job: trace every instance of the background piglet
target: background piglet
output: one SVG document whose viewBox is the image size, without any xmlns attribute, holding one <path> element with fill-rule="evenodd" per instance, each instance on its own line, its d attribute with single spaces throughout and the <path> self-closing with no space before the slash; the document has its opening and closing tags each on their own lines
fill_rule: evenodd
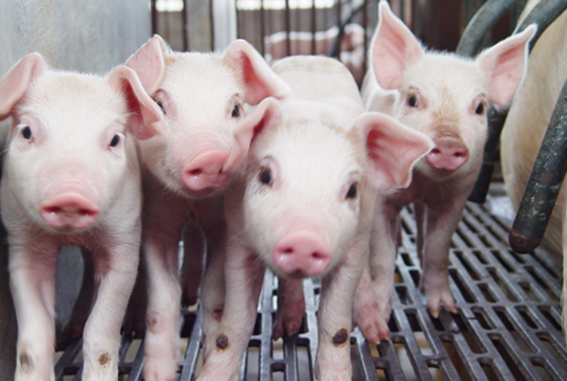
<svg viewBox="0 0 567 381">
<path fill-rule="evenodd" d="M 530 53 L 528 70 L 524 81 L 518 91 L 510 108 L 502 134 L 501 145 L 501 157 L 502 169 L 507 191 L 514 209 L 518 208 L 543 138 L 562 87 L 567 78 L 567 39 L 565 33 L 567 29 L 567 13 L 563 12 L 542 34 Z M 567 258 L 564 252 L 564 245 L 566 194 L 563 186 L 560 193 L 542 242 L 542 247 L 553 254 Z M 524 18 L 527 14 L 539 1 L 533 0 L 528 2 L 520 19 Z M 563 331 L 567 333 L 567 310 L 563 307 Z M 567 291 L 566 277 L 564 275 L 563 296 Z"/>
<path fill-rule="evenodd" d="M 282 278 L 295 282 L 308 277 L 323 277 L 323 282 L 319 307 L 319 343 L 316 365 L 317 378 L 323 380 L 350 380 L 352 376 L 349 357 L 352 302 L 361 271 L 366 262 L 375 192 L 371 187 L 381 190 L 408 185 L 411 174 L 411 166 L 431 148 L 432 143 L 426 136 L 406 128 L 385 115 L 372 113 L 361 116 L 363 108 L 356 84 L 347 69 L 337 61 L 328 58 L 303 56 L 283 59 L 273 69 L 292 87 L 292 95 L 282 104 L 281 115 L 273 110 L 253 135 L 241 141 L 246 148 L 252 138 L 251 148 L 243 169 L 227 191 L 225 200 L 228 229 L 228 244 L 225 268 L 226 294 L 224 311 L 217 336 L 205 338 L 205 365 L 198 380 L 237 380 L 242 359 L 254 326 L 257 304 L 265 268 L 269 268 Z"/>
<path fill-rule="evenodd" d="M 339 59 L 350 71 L 358 84 L 360 84 L 364 76 L 364 28 L 355 23 L 351 23 L 344 26 L 344 34 L 340 43 L 340 50 Z M 289 32 L 289 41 L 290 51 L 289 55 L 329 55 L 338 36 L 339 30 L 336 26 L 327 30 L 316 32 L 314 42 L 312 33 L 308 32 Z M 287 47 L 288 32 L 279 32 L 264 37 L 264 47 L 266 60 L 270 63 L 282 58 L 288 56 Z"/>
<path fill-rule="evenodd" d="M 380 22 L 373 38 L 370 57 L 371 69 L 365 78 L 363 92 L 368 111 L 378 108 L 389 112 L 399 121 L 430 136 L 437 146 L 415 167 L 412 183 L 408 188 L 378 197 L 375 214 L 371 243 L 370 272 L 364 273 L 357 296 L 355 319 L 367 339 L 374 342 L 390 337 L 386 322 L 390 315 L 396 250 L 396 233 L 399 226 L 398 216 L 402 207 L 413 202 L 418 230 L 417 248 L 423 271 L 419 287 L 425 292 L 430 313 L 437 318 L 441 306 L 456 313 L 456 307 L 450 292 L 448 274 L 448 259 L 451 237 L 460 221 L 465 204 L 475 182 L 480 168 L 487 129 L 487 102 L 503 107 L 509 103 L 524 74 L 527 54 L 527 43 L 535 31 L 535 27 L 530 27 L 520 34 L 509 38 L 482 53 L 474 60 L 462 58 L 446 53 L 427 52 L 402 21 L 395 17 L 386 2 L 380 2 Z M 381 314 L 370 313 L 376 306 L 376 300 Z"/>
<path fill-rule="evenodd" d="M 0 82 L 0 121 L 11 115 L 13 122 L 5 152 L 0 194 L 3 221 L 8 231 L 10 281 L 18 325 L 16 380 L 53 380 L 55 264 L 61 245 L 82 245 L 92 253 L 97 275 L 97 295 L 83 333 L 83 380 L 112 380 L 118 377 L 118 353 L 121 324 L 137 271 L 141 228 L 141 181 L 133 135 L 140 138 L 149 137 L 148 128 L 161 117 L 160 110 L 144 91 L 135 73 L 127 67 L 117 67 L 106 77 L 48 70 L 40 54 L 32 53 L 15 65 Z"/>
<path fill-rule="evenodd" d="M 143 252 L 146 266 L 148 286 L 148 302 L 146 323 L 144 380 L 174 379 L 179 357 L 178 342 L 179 310 L 182 292 L 178 277 L 178 251 L 182 232 L 186 232 L 184 275 L 181 284 L 188 304 L 195 304 L 202 267 L 202 254 L 203 242 L 200 232 L 195 229 L 195 223 L 203 228 L 209 260 L 212 264 L 204 280 L 201 302 L 205 316 L 204 335 L 216 330 L 224 299 L 224 290 L 219 284 L 222 278 L 222 266 L 225 248 L 225 227 L 222 193 L 228 177 L 245 155 L 237 140 L 251 133 L 273 106 L 273 99 L 264 99 L 270 96 L 281 97 L 289 91 L 288 86 L 275 75 L 264 60 L 252 46 L 243 40 L 234 41 L 223 54 L 181 53 L 171 51 L 159 36 L 154 36 L 125 63 L 137 72 L 145 88 L 164 112 L 162 121 L 155 125 L 156 136 L 139 144 L 143 163 L 144 203 L 143 228 Z M 257 106 L 245 110 L 245 104 Z M 193 224 L 183 231 L 188 221 Z"/>
</svg>

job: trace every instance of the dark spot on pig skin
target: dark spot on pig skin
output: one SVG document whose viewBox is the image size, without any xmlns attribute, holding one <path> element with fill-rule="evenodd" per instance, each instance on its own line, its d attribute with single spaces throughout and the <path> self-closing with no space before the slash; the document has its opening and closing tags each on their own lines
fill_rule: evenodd
<svg viewBox="0 0 567 381">
<path fill-rule="evenodd" d="M 147 325 L 148 329 L 155 333 L 159 333 L 162 330 L 163 326 L 163 319 L 159 313 L 160 312 L 154 311 L 150 311 L 147 316 Z"/>
<path fill-rule="evenodd" d="M 19 357 L 19 361 L 22 371 L 26 373 L 30 372 L 33 370 L 34 366 L 33 362 L 30 356 L 25 352 L 22 352 Z"/>
<path fill-rule="evenodd" d="M 221 333 L 222 334 L 219 334 L 216 341 L 216 345 L 218 349 L 223 350 L 227 349 L 229 345 L 229 340 L 227 336 Z"/>
<path fill-rule="evenodd" d="M 346 343 L 349 335 L 348 336 L 348 332 L 346 329 L 342 328 L 334 335 L 332 339 L 334 347 L 335 346 L 340 346 Z"/>
<path fill-rule="evenodd" d="M 110 355 L 107 353 L 102 353 L 98 359 L 99 364 L 104 367 L 106 365 L 110 362 Z"/>
</svg>

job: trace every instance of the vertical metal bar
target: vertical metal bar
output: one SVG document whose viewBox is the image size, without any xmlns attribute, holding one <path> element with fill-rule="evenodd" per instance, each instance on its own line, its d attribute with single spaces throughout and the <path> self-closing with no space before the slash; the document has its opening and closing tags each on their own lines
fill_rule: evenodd
<svg viewBox="0 0 567 381">
<path fill-rule="evenodd" d="M 210 50 L 214 52 L 215 46 L 215 42 L 214 44 L 215 38 L 215 30 L 214 25 L 215 19 L 214 21 L 213 1 L 215 0 L 209 0 L 209 8 L 210 28 L 210 34 L 211 38 L 210 43 Z"/>
<path fill-rule="evenodd" d="M 317 18 L 316 13 L 317 9 L 315 4 L 316 0 L 312 0 L 311 17 L 311 31 L 312 35 L 311 48 L 311 54 L 316 54 L 316 38 L 317 24 L 316 26 Z"/>
<path fill-rule="evenodd" d="M 338 30 L 339 32 L 337 37 L 338 41 L 336 56 L 338 58 L 340 57 L 341 49 L 341 43 L 340 43 L 344 35 L 343 23 L 342 16 L 342 2 L 341 0 L 337 0 L 337 24 Z"/>
<path fill-rule="evenodd" d="M 265 38 L 266 36 L 265 19 L 264 0 L 260 0 L 260 7 L 259 12 L 260 20 L 259 25 L 260 23 L 261 49 L 261 53 L 264 58 L 266 53 L 265 50 Z"/>
<path fill-rule="evenodd" d="M 369 24 L 368 13 L 368 0 L 364 0 L 363 5 L 362 21 L 364 32 L 364 47 L 363 68 L 365 73 L 368 69 L 368 53 L 369 49 L 368 42 L 369 44 L 368 32 L 367 34 Z"/>
<path fill-rule="evenodd" d="M 290 9 L 289 4 L 289 0 L 285 0 L 285 17 L 286 39 L 286 55 L 289 56 L 291 55 L 291 42 L 290 40 L 291 24 Z"/>
<path fill-rule="evenodd" d="M 152 29 L 152 33 L 153 35 L 158 34 L 158 13 L 156 8 L 156 4 L 157 0 L 151 0 L 151 15 Z"/>
<path fill-rule="evenodd" d="M 183 24 L 183 47 L 184 51 L 189 51 L 190 46 L 189 41 L 189 34 L 188 13 L 188 0 L 183 0 L 182 20 Z"/>
</svg>

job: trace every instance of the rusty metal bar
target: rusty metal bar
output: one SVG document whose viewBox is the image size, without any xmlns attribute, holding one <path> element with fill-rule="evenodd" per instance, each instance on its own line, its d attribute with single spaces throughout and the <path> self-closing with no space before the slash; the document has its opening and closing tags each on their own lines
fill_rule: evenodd
<svg viewBox="0 0 567 381">
<path fill-rule="evenodd" d="M 567 170 L 567 119 L 567 82 L 565 82 L 545 134 L 521 202 L 512 228 L 509 235 L 509 241 L 512 249 L 519 253 L 528 253 L 540 245 Z"/>
</svg>

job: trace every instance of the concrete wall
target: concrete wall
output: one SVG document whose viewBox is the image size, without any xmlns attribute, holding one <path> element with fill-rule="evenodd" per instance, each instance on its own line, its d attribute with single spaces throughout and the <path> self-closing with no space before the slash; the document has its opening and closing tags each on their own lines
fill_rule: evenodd
<svg viewBox="0 0 567 381">
<path fill-rule="evenodd" d="M 151 20 L 148 0 L 1 0 L 0 5 L 0 76 L 4 75 L 17 61 L 30 52 L 39 51 L 53 68 L 94 73 L 105 73 L 115 66 L 123 62 L 151 36 Z M 0 380 L 12 380 L 15 362 L 15 350 L 16 324 L 8 285 L 7 256 L 5 246 L 0 247 Z M 77 250 L 66 249 L 60 256 L 57 285 L 58 289 L 57 311 L 59 316 L 63 321 L 69 312 L 73 297 L 78 292 L 82 266 Z M 4 122 L 0 128 L 6 131 L 8 123 Z M 0 239 L 4 242 L 3 229 L 0 229 Z"/>
</svg>

